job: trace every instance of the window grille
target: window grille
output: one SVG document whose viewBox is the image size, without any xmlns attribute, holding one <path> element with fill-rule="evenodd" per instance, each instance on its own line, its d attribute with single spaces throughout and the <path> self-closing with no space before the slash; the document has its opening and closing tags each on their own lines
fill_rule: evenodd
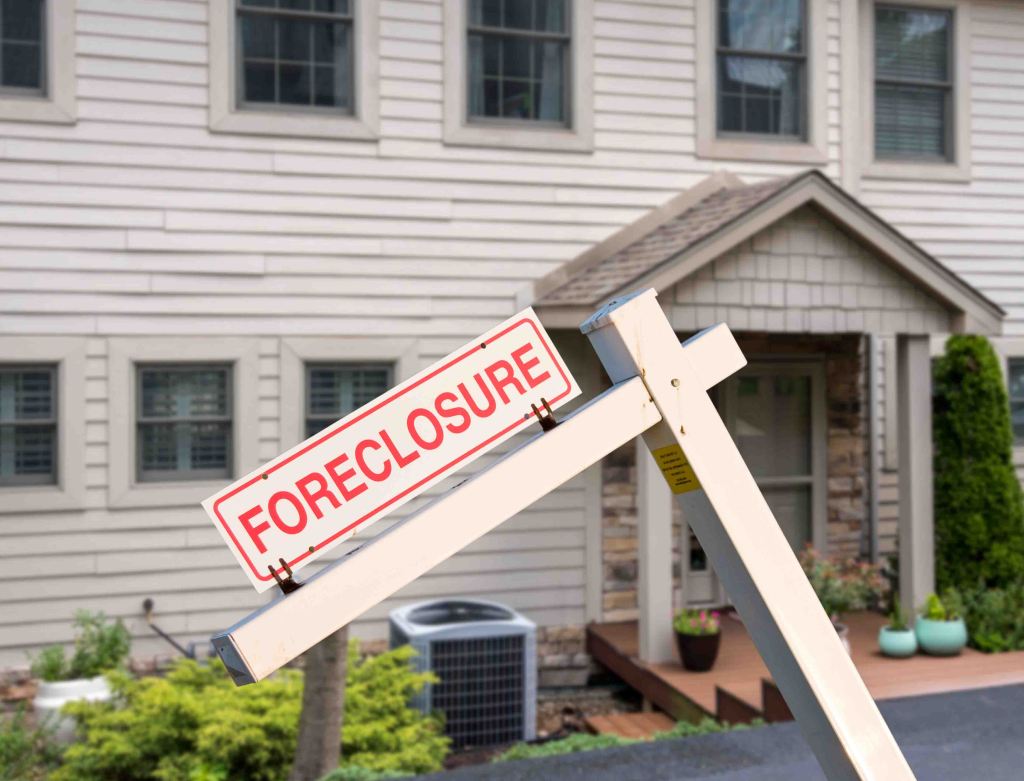
<svg viewBox="0 0 1024 781">
<path fill-rule="evenodd" d="M 757 135 L 805 140 L 807 136 L 807 104 L 806 0 L 719 0 L 717 32 L 717 128 L 719 136 L 740 135 Z"/>
<path fill-rule="evenodd" d="M 229 366 L 209 365 L 154 365 L 137 367 L 138 386 L 137 427 L 138 480 L 143 481 L 201 480 L 231 477 L 232 445 L 231 370 Z"/>
<path fill-rule="evenodd" d="M 0 486 L 56 484 L 57 441 L 56 366 L 6 366 L 0 368 Z"/>
<path fill-rule="evenodd" d="M 469 0 L 468 29 L 468 115 L 471 120 L 516 120 L 563 125 L 569 124 L 570 49 L 571 45 L 569 0 Z"/>
<path fill-rule="evenodd" d="M 875 8 L 875 156 L 880 159 L 945 160 L 951 158 L 952 140 L 951 122 L 952 102 L 952 15 L 950 11 L 918 8 L 908 8 L 880 5 Z"/>
<path fill-rule="evenodd" d="M 334 422 L 378 397 L 392 386 L 392 366 L 385 364 L 326 364 L 316 363 L 306 365 L 306 437 L 310 437 Z"/>
<path fill-rule="evenodd" d="M 241 107 L 271 107 L 300 108 L 352 114 L 354 105 L 353 0 L 237 0 L 237 20 L 238 102 Z"/>
</svg>

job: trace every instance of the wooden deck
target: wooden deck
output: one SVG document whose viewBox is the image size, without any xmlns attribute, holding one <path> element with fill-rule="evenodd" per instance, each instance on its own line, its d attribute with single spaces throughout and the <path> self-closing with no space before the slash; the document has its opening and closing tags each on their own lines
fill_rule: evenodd
<svg viewBox="0 0 1024 781">
<path fill-rule="evenodd" d="M 586 726 L 592 732 L 598 734 L 613 734 L 628 738 L 643 739 L 650 739 L 655 733 L 669 731 L 676 723 L 662 712 L 653 712 L 622 713 L 590 716 L 586 720 Z"/>
<path fill-rule="evenodd" d="M 679 663 L 645 664 L 637 659 L 637 627 L 635 622 L 592 624 L 588 627 L 587 644 L 589 653 L 660 709 L 675 719 L 694 720 L 706 714 L 736 724 L 760 718 L 773 722 L 792 718 L 758 653 L 740 621 L 728 615 L 722 620 L 723 634 L 718 660 L 712 670 L 703 674 L 685 671 Z M 878 653 L 877 634 L 886 619 L 872 612 L 849 615 L 852 658 L 873 697 L 878 700 L 995 686 L 1024 683 L 1024 651 L 990 655 L 967 649 L 960 656 L 948 658 L 931 657 L 919 654 L 908 659 L 889 659 Z"/>
</svg>

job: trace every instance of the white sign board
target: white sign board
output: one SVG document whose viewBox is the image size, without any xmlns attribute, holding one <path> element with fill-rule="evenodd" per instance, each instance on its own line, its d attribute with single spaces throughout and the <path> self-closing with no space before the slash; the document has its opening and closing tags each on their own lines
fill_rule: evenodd
<svg viewBox="0 0 1024 781">
<path fill-rule="evenodd" d="M 204 501 L 203 506 L 258 592 L 266 590 L 287 572 L 303 566 L 397 508 L 527 426 L 535 418 L 530 405 L 540 406 L 543 398 L 553 410 L 580 394 L 579 388 L 532 309 L 527 309 Z"/>
</svg>

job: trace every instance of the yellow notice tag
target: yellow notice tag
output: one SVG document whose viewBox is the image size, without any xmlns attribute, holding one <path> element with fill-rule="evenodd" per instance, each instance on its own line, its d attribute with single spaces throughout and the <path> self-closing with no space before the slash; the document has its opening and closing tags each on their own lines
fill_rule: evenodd
<svg viewBox="0 0 1024 781">
<path fill-rule="evenodd" d="M 651 451 L 667 482 L 673 493 L 680 494 L 701 488 L 700 484 L 682 449 L 679 445 L 672 445 Z"/>
</svg>

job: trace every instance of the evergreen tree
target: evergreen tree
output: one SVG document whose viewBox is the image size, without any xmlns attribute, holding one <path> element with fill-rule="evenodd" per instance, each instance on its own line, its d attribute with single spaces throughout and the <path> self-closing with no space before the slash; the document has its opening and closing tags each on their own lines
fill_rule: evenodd
<svg viewBox="0 0 1024 781">
<path fill-rule="evenodd" d="M 1024 499 L 1012 462 L 1013 439 L 1007 392 L 997 356 L 988 341 L 983 336 L 955 335 L 947 341 L 945 354 L 934 363 L 934 442 L 936 580 L 940 591 L 949 587 L 960 589 L 1003 587 L 1024 576 Z"/>
</svg>

